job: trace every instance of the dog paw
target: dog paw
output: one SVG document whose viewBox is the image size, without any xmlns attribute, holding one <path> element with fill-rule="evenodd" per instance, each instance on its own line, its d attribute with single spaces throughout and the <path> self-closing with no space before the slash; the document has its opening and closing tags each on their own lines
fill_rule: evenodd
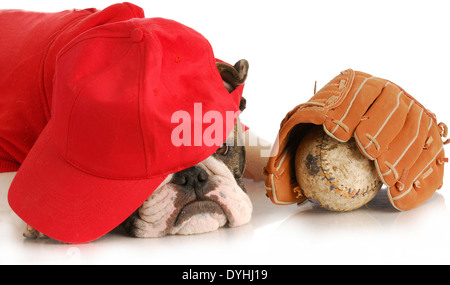
<svg viewBox="0 0 450 285">
<path fill-rule="evenodd" d="M 32 226 L 27 225 L 25 230 L 23 234 L 24 237 L 26 238 L 33 239 L 37 239 L 46 238 L 46 236 L 40 232 L 31 227 Z"/>
</svg>

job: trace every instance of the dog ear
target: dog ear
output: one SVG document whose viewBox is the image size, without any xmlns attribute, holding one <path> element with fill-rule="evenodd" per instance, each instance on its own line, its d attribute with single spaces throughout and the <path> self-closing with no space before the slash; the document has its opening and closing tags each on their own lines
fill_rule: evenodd
<svg viewBox="0 0 450 285">
<path fill-rule="evenodd" d="M 233 66 L 223 62 L 216 62 L 216 66 L 218 69 L 223 81 L 225 87 L 230 93 L 235 90 L 236 87 L 243 84 L 247 77 L 249 66 L 248 60 L 241 59 Z M 239 106 L 241 113 L 245 109 L 246 105 L 246 101 L 243 97 L 240 102 L 240 106 Z"/>
</svg>

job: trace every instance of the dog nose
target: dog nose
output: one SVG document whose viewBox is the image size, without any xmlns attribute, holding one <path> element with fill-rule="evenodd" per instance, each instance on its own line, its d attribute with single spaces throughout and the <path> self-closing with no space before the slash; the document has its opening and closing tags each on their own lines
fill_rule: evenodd
<svg viewBox="0 0 450 285">
<path fill-rule="evenodd" d="M 178 172 L 174 174 L 174 176 L 172 179 L 172 183 L 179 185 L 186 186 L 190 186 L 194 188 L 195 189 L 202 189 L 205 185 L 208 178 L 208 175 L 206 171 L 202 168 L 198 166 L 194 166 Z"/>
</svg>

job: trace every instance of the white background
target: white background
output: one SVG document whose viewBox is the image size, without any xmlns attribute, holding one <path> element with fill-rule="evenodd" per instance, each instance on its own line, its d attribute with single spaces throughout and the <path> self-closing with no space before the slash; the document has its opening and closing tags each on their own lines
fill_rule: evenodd
<svg viewBox="0 0 450 285">
<path fill-rule="evenodd" d="M 259 135 L 269 141 L 274 141 L 280 122 L 288 111 L 311 98 L 316 80 L 319 89 L 341 71 L 350 68 L 388 79 L 398 84 L 437 115 L 438 120 L 450 124 L 449 100 L 450 62 L 450 3 L 446 1 L 348 1 L 266 1 L 262 0 L 190 1 L 159 0 L 132 2 L 144 9 L 147 17 L 161 17 L 173 19 L 193 28 L 203 34 L 210 42 L 217 57 L 231 63 L 243 58 L 250 62 L 250 70 L 244 94 L 247 100 L 247 108 L 240 118 Z M 61 244 L 51 240 L 31 241 L 22 239 L 22 222 L 10 211 L 5 197 L 13 174 L 0 174 L 0 264 L 22 263 L 33 264 L 117 264 L 324 264 L 450 264 L 450 189 L 447 172 L 443 187 L 428 202 L 416 209 L 406 212 L 393 210 L 386 198 L 384 189 L 367 207 L 348 213 L 333 213 L 318 209 L 307 203 L 301 206 L 275 206 L 265 197 L 264 184 L 246 181 L 254 206 L 254 215 L 251 223 L 243 227 L 231 229 L 227 228 L 208 234 L 192 236 L 174 236 L 158 239 L 132 239 L 116 231 L 90 244 L 74 245 Z M 16 1 L 1 2 L 0 9 L 14 8 L 49 12 L 75 8 L 105 8 L 115 1 Z"/>
</svg>

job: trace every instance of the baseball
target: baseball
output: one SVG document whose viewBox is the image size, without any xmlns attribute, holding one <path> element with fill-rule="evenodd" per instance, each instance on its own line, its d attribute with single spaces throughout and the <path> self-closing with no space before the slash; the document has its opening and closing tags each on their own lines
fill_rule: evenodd
<svg viewBox="0 0 450 285">
<path fill-rule="evenodd" d="M 322 126 L 315 126 L 304 136 L 297 149 L 295 163 L 296 178 L 304 195 L 312 202 L 318 204 L 322 207 L 332 211 L 350 211 L 359 208 L 369 202 L 379 191 L 382 185 L 381 181 L 378 179 L 373 162 L 361 154 L 353 138 L 347 142 L 340 142 L 329 136 L 324 132 Z"/>
</svg>

